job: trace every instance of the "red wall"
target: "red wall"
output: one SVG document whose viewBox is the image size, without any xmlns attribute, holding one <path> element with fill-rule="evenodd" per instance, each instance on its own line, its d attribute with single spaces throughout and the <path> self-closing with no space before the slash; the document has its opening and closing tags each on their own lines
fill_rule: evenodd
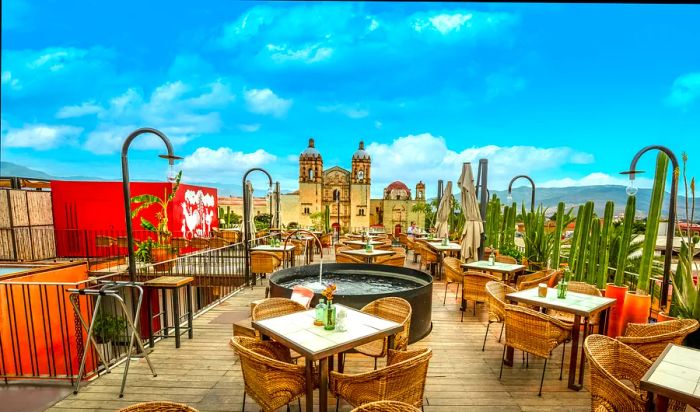
<svg viewBox="0 0 700 412">
<path fill-rule="evenodd" d="M 56 235 L 57 257 L 76 256 L 99 256 L 109 252 L 104 248 L 95 247 L 95 238 L 100 235 L 116 237 L 126 236 L 122 186 L 120 182 L 63 181 L 55 180 L 51 182 L 54 225 Z M 209 237 L 211 228 L 219 227 L 216 217 L 217 199 L 217 190 L 213 188 L 181 184 L 176 196 L 168 207 L 169 229 L 175 237 Z M 142 194 L 152 194 L 162 198 L 171 192 L 172 184 L 165 182 L 131 182 L 131 197 Z M 156 214 L 160 208 L 154 204 L 131 221 L 135 239 L 142 240 L 153 235 L 141 228 L 141 216 L 156 224 Z M 208 225 L 202 215 L 210 216 Z M 137 206 L 132 203 L 132 210 Z"/>
</svg>

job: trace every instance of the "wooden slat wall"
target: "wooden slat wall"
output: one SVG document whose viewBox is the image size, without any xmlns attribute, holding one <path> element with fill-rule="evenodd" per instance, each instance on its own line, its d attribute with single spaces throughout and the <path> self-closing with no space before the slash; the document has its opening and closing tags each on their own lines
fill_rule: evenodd
<svg viewBox="0 0 700 412">
<path fill-rule="evenodd" d="M 56 257 L 55 236 L 54 232 L 51 196 L 50 192 L 43 192 L 20 190 L 8 190 L 2 189 L 0 193 L 0 260 L 41 260 Z"/>
</svg>

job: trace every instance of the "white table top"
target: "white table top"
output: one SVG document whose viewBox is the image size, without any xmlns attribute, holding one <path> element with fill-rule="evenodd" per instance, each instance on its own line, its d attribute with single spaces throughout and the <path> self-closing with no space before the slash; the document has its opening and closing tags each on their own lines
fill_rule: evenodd
<svg viewBox="0 0 700 412">
<path fill-rule="evenodd" d="M 482 260 L 468 263 L 461 264 L 463 265 L 461 266 L 469 269 L 485 270 L 497 272 L 508 273 L 516 272 L 525 269 L 525 265 L 515 264 L 510 264 L 497 262 L 496 261 L 494 265 L 490 265 L 489 261 Z"/>
<path fill-rule="evenodd" d="M 292 244 L 287 244 L 286 247 L 282 245 L 279 246 L 261 245 L 256 246 L 250 249 L 252 251 L 273 251 L 277 252 L 288 251 L 294 249 L 295 246 Z"/>
<path fill-rule="evenodd" d="M 657 359 L 641 380 L 640 387 L 645 390 L 687 403 L 696 407 L 700 406 L 700 350 L 694 349 L 673 344 L 669 344 L 662 354 Z"/>
<path fill-rule="evenodd" d="M 460 251 L 461 249 L 461 245 L 449 242 L 447 245 L 443 245 L 441 242 L 426 242 L 430 247 L 436 250 L 441 251 Z"/>
<path fill-rule="evenodd" d="M 548 308 L 585 317 L 588 317 L 595 313 L 615 305 L 616 301 L 615 299 L 596 296 L 573 292 L 568 291 L 564 299 L 557 298 L 557 289 L 553 288 L 548 288 L 546 297 L 538 297 L 538 288 L 532 288 L 505 295 L 510 301 L 521 302 L 541 307 Z"/>
<path fill-rule="evenodd" d="M 347 313 L 346 321 L 347 331 L 325 330 L 323 326 L 314 326 L 315 313 L 314 309 L 259 321 L 255 321 L 251 324 L 262 333 L 271 337 L 290 347 L 305 356 L 314 360 L 326 357 L 339 352 L 395 333 L 403 329 L 402 324 L 366 314 L 343 305 L 335 304 L 336 312 L 341 309 Z"/>
<path fill-rule="evenodd" d="M 360 245 L 366 245 L 367 243 L 366 241 L 356 240 L 352 240 L 350 241 L 344 241 L 343 243 L 347 244 Z M 370 245 L 374 245 L 383 244 L 383 242 L 376 241 L 370 240 Z"/>
<path fill-rule="evenodd" d="M 396 253 L 395 251 L 391 250 L 378 249 L 374 249 L 370 252 L 368 252 L 364 249 L 352 249 L 348 250 L 345 250 L 341 253 L 360 256 L 366 257 L 375 256 L 392 255 Z"/>
<path fill-rule="evenodd" d="M 371 239 L 373 239 L 379 237 L 379 235 L 373 235 L 371 234 L 368 236 L 360 234 L 348 234 L 347 237 L 352 238 L 364 238 L 368 237 Z"/>
</svg>

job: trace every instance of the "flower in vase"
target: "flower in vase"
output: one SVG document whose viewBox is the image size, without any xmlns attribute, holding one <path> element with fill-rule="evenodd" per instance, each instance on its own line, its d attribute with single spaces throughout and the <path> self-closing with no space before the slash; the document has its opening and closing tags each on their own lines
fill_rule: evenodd
<svg viewBox="0 0 700 412">
<path fill-rule="evenodd" d="M 328 301 L 332 300 L 336 291 L 336 285 L 331 283 L 326 288 L 322 293 L 322 294 Z"/>
</svg>

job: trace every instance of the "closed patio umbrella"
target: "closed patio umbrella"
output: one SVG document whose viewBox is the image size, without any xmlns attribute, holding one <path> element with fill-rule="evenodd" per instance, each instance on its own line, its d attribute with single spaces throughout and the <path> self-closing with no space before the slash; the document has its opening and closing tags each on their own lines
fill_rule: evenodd
<svg viewBox="0 0 700 412">
<path fill-rule="evenodd" d="M 247 222 L 243 222 L 244 228 L 249 234 L 249 239 L 254 240 L 256 232 L 253 211 L 254 213 L 253 201 L 254 203 L 253 191 L 253 187 L 251 181 L 246 181 L 245 194 L 243 195 L 247 196 L 247 213 L 249 218 Z"/>
<path fill-rule="evenodd" d="M 481 241 L 481 234 L 483 231 L 483 225 L 476 197 L 476 191 L 471 167 L 470 163 L 464 163 L 461 175 L 458 182 L 458 185 L 461 191 L 461 207 L 465 217 L 465 222 L 462 235 L 461 250 L 461 258 L 467 263 L 478 259 L 478 251 Z"/>
<path fill-rule="evenodd" d="M 451 199 L 452 195 L 452 182 L 448 181 L 445 188 L 436 213 L 436 236 L 441 238 L 449 236 L 449 225 L 448 221 L 450 214 L 452 211 Z"/>
</svg>

